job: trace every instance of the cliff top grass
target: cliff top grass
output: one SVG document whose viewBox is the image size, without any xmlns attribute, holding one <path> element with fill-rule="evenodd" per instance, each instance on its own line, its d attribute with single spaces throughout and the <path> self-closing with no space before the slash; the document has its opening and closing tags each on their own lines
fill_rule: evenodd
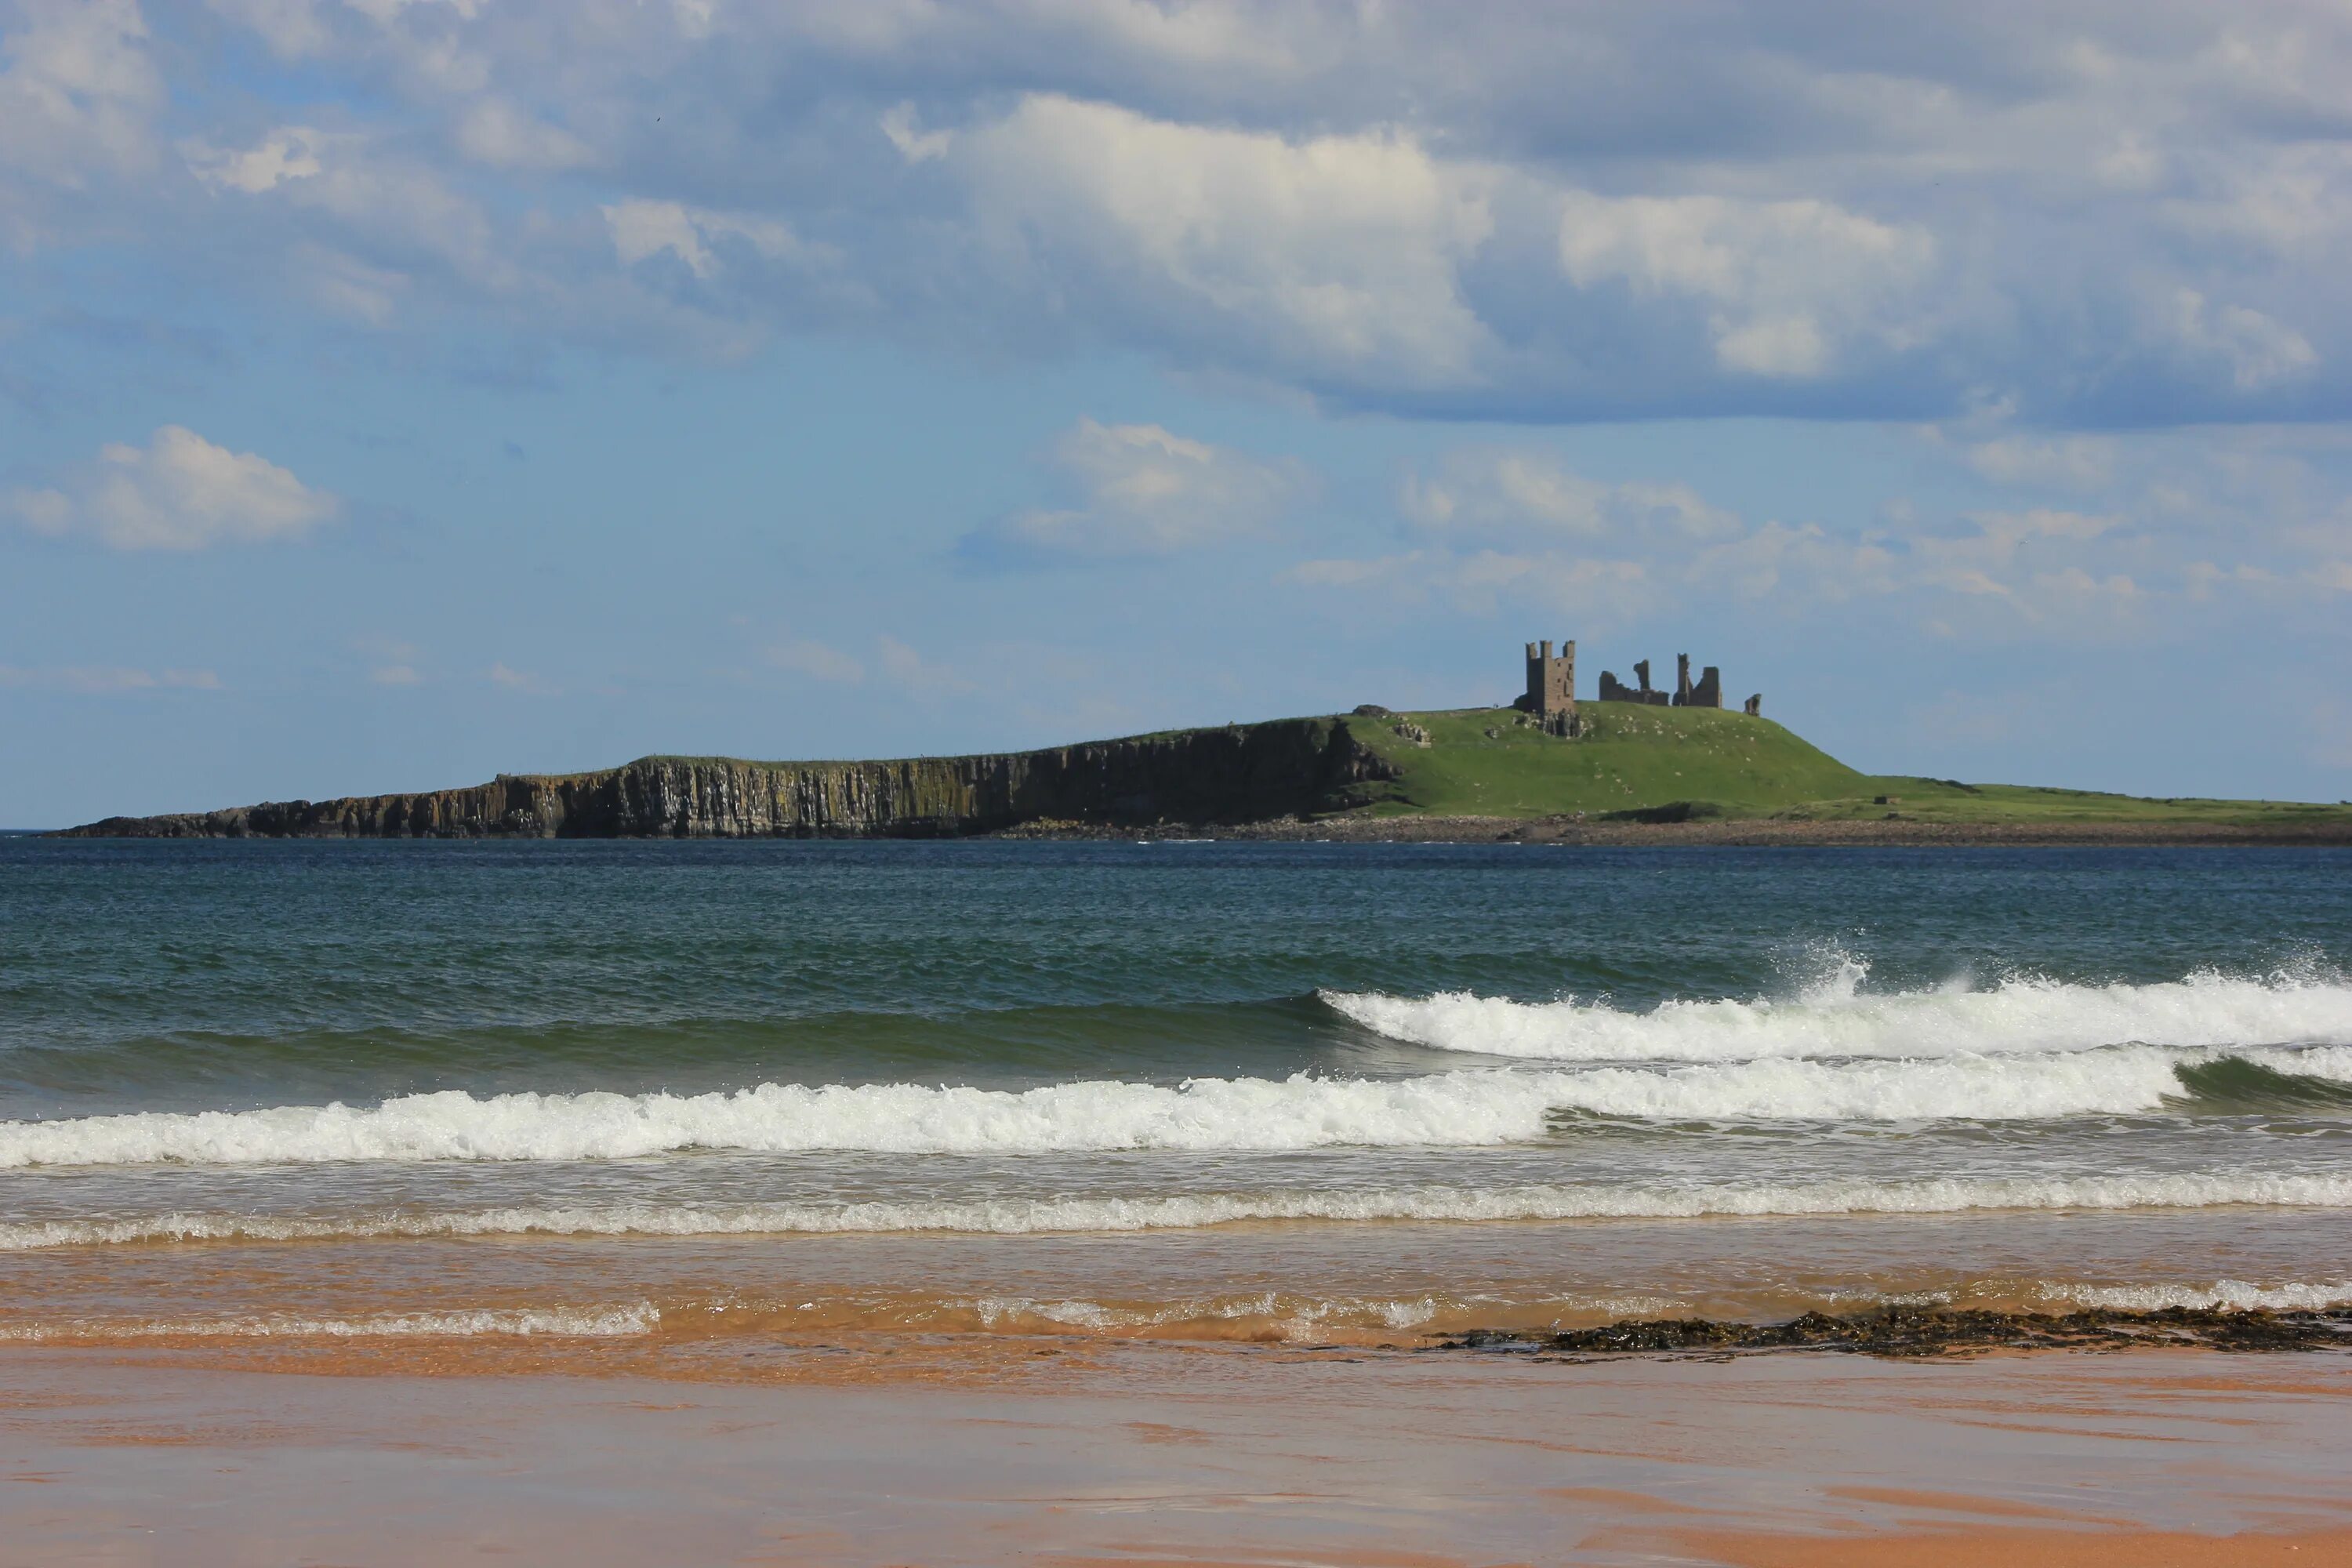
<svg viewBox="0 0 2352 1568">
<path fill-rule="evenodd" d="M 1400 775 L 1369 809 L 1375 814 L 1528 817 L 1584 813 L 1590 819 L 1633 814 L 1833 822 L 1901 818 L 1934 823 L 2197 823 L 2223 826 L 2352 826 L 2352 806 L 2261 801 L 2167 798 L 1859 773 L 1772 721 L 1729 710 L 1589 702 L 1580 705 L 1584 733 L 1573 741 L 1546 735 L 1509 708 L 1407 713 L 1383 719 L 1347 719 L 1353 733 L 1397 769 Z M 1417 725 L 1430 736 L 1425 747 L 1397 732 L 1399 723 Z"/>
<path fill-rule="evenodd" d="M 1355 787 L 1360 815 L 1531 818 L 1582 814 L 1589 819 L 1767 819 L 1826 822 L 1901 819 L 1939 824 L 2192 824 L 2266 827 L 2352 827 L 2352 805 L 2262 801 L 2141 797 L 2098 792 L 1862 773 L 1772 721 L 1729 710 L 1586 701 L 1580 709 L 1584 732 L 1574 741 L 1547 735 L 1510 707 L 1267 721 L 1339 726 L 1395 769 L 1395 779 Z M 857 765 L 848 761 L 761 762 L 714 756 L 658 755 L 640 763 L 806 768 Z M 1429 736 L 1426 746 L 1400 732 L 1399 725 L 1416 726 Z M 1133 741 L 1163 739 L 1190 732 L 1179 729 L 1125 738 Z M 532 775 L 552 781 L 591 774 Z"/>
</svg>

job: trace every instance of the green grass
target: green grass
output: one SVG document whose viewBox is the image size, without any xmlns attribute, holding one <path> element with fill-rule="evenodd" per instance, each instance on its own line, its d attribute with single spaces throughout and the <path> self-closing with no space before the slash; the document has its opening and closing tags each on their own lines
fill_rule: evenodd
<svg viewBox="0 0 2352 1568">
<path fill-rule="evenodd" d="M 1408 713 L 1383 718 L 1343 716 L 1314 722 L 1340 725 L 1397 768 L 1397 779 L 1352 787 L 1351 796 L 1368 815 L 1429 815 L 1521 818 L 1583 813 L 1588 819 L 1661 811 L 1703 817 L 1846 821 L 1899 817 L 1930 823 L 2165 823 L 2352 829 L 2352 806 L 2254 801 L 2145 798 L 2095 792 L 1862 774 L 1773 721 L 1729 710 L 1589 702 L 1580 707 L 1585 732 L 1574 741 L 1544 735 L 1510 708 Z M 1433 742 L 1422 747 L 1395 732 L 1400 721 L 1421 726 Z M 650 761 L 720 763 L 730 759 L 667 757 Z"/>
<path fill-rule="evenodd" d="M 1543 735 L 1509 709 L 1483 709 L 1345 720 L 1355 735 L 1395 765 L 1401 773 L 1369 807 L 1373 813 L 1520 817 L 1584 813 L 1589 818 L 1690 804 L 1696 816 L 1833 821 L 1902 817 L 1931 822 L 2194 822 L 2218 825 L 2352 826 L 2352 807 L 2291 803 L 2145 798 L 2102 793 L 1862 774 L 1774 722 L 1729 710 L 1589 702 L 1580 706 L 1585 733 L 1573 741 Z M 1420 747 L 1394 731 L 1400 720 L 1427 730 L 1432 744 Z"/>
</svg>

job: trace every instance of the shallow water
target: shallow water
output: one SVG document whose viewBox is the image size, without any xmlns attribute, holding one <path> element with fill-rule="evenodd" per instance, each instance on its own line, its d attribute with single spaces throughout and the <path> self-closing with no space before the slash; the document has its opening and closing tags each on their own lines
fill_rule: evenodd
<svg viewBox="0 0 2352 1568">
<path fill-rule="evenodd" d="M 1002 1332 L 1402 1341 L 1444 1329 L 1688 1311 L 1751 1317 L 1921 1297 L 2002 1304 L 2324 1304 L 2352 1293 L 2352 854 L 2336 850 L 1608 850 L 1513 846 L 1138 844 L 152 844 L 0 840 L 0 1337 Z"/>
</svg>

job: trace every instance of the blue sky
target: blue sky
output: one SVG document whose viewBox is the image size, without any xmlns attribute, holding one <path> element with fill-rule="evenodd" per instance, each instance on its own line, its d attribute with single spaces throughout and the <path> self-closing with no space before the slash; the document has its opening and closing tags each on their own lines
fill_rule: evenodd
<svg viewBox="0 0 2352 1568">
<path fill-rule="evenodd" d="M 2352 16 L 2327 5 L 1623 6 L 879 0 L 854 6 L 703 0 L 0 0 L 0 826 L 445 784 L 676 751 L 784 757 L 993 749 L 1355 705 L 1456 705 L 1509 697 L 1522 640 L 1577 637 L 1586 679 L 1687 650 L 1803 734 L 1865 768 L 2132 790 L 2338 799 L 2352 794 Z"/>
</svg>

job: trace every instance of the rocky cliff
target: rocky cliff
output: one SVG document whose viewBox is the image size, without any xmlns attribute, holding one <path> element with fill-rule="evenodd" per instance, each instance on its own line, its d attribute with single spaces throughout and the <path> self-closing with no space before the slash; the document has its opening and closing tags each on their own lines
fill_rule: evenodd
<svg viewBox="0 0 2352 1568">
<path fill-rule="evenodd" d="M 71 837 L 942 837 L 982 833 L 1041 822 L 1141 826 L 1158 823 L 1234 824 L 1342 810 L 1379 798 L 1395 770 L 1352 734 L 1347 719 L 1304 719 L 1153 735 L 1018 753 L 872 762 L 762 763 L 717 758 L 648 757 L 612 770 L 571 775 L 505 775 L 472 788 L 331 800 L 272 803 L 198 814 L 110 818 L 66 831 Z"/>
</svg>

